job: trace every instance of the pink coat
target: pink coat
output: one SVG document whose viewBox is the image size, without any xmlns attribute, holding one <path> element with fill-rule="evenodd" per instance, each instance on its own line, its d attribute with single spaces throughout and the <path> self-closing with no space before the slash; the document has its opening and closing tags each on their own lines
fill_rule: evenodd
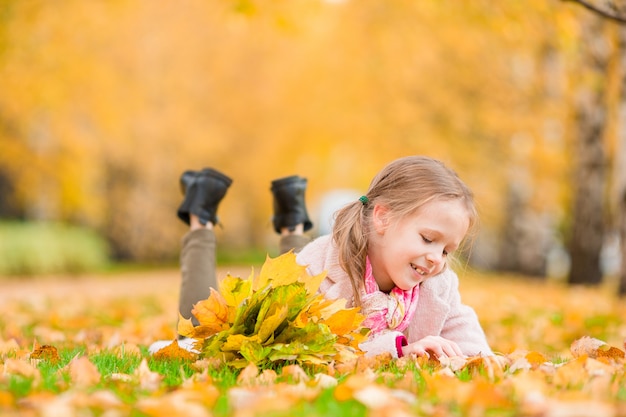
<svg viewBox="0 0 626 417">
<path fill-rule="evenodd" d="M 449 267 L 445 271 L 421 284 L 417 309 L 408 327 L 403 333 L 393 330 L 385 332 L 362 344 L 361 348 L 370 356 L 385 352 L 391 353 L 394 357 L 398 356 L 396 345 L 396 339 L 404 333 L 409 344 L 430 335 L 440 336 L 456 342 L 465 355 L 493 355 L 474 310 L 469 306 L 462 304 L 458 286 L 458 276 Z M 346 298 L 348 307 L 354 306 L 354 294 L 348 275 L 338 264 L 338 251 L 329 234 L 316 239 L 304 247 L 297 255 L 297 262 L 308 267 L 308 272 L 314 276 L 326 270 L 327 276 L 320 286 L 320 292 L 330 299 Z"/>
</svg>

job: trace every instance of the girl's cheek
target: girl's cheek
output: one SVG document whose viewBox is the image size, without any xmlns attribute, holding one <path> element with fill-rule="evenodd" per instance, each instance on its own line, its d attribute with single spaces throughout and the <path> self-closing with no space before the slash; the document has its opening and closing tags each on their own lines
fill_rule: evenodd
<svg viewBox="0 0 626 417">
<path fill-rule="evenodd" d="M 436 275 L 440 273 L 446 269 L 447 264 L 448 263 L 444 262 L 434 271 L 433 275 Z"/>
</svg>

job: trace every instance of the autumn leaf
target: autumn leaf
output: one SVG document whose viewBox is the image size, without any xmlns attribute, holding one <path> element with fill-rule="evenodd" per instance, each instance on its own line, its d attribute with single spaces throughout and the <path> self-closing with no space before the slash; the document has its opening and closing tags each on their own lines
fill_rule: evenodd
<svg viewBox="0 0 626 417">
<path fill-rule="evenodd" d="M 270 342 L 273 342 L 274 338 L 274 333 L 278 328 L 287 318 L 289 310 L 288 305 L 283 306 L 279 307 L 275 310 L 274 314 L 264 317 L 263 320 L 257 321 L 262 325 L 260 325 L 257 333 L 258 337 L 263 344 L 271 338 Z"/>
<path fill-rule="evenodd" d="M 134 375 L 138 380 L 140 387 L 148 391 L 155 391 L 159 388 L 162 381 L 164 377 L 160 373 L 151 371 L 149 367 L 146 359 L 144 358 L 141 362 L 138 368 L 135 370 Z"/>
<path fill-rule="evenodd" d="M 153 358 L 163 360 L 176 359 L 180 359 L 190 361 L 197 359 L 198 355 L 194 353 L 180 347 L 177 340 L 174 340 L 172 343 L 164 347 L 153 354 Z"/>
<path fill-rule="evenodd" d="M 3 362 L 4 367 L 3 374 L 12 374 L 19 375 L 24 377 L 33 379 L 36 383 L 41 379 L 41 373 L 37 367 L 30 364 L 29 362 L 17 359 L 12 358 L 8 358 Z"/>
<path fill-rule="evenodd" d="M 60 359 L 57 348 L 53 346 L 47 345 L 41 345 L 43 346 L 36 347 L 30 355 L 30 359 L 42 359 L 50 361 L 52 363 L 59 363 Z"/>
<path fill-rule="evenodd" d="M 273 259 L 268 257 L 258 277 L 251 277 L 246 281 L 229 276 L 220 288 L 224 295 L 212 290 L 209 299 L 196 304 L 193 313 L 200 325 L 194 327 L 190 319 L 180 318 L 178 329 L 180 334 L 198 339 L 202 357 L 223 358 L 229 365 L 240 368 L 251 362 L 257 365 L 278 361 L 295 361 L 300 363 L 321 364 L 334 360 L 347 359 L 360 352 L 357 345 L 368 332 L 361 326 L 364 317 L 355 309 L 345 309 L 345 300 L 328 301 L 316 292 L 324 274 L 312 278 L 303 266 L 297 264 L 294 253 L 287 253 Z"/>
<path fill-rule="evenodd" d="M 612 360 L 623 359 L 625 356 L 625 352 L 615 347 L 610 346 L 601 340 L 585 336 L 573 342 L 570 347 L 573 356 L 576 358 L 583 356 L 587 356 L 594 359 L 599 358 L 614 359 Z"/>
<path fill-rule="evenodd" d="M 72 359 L 68 365 L 71 378 L 74 384 L 81 387 L 89 387 L 95 385 L 101 381 L 101 375 L 96 366 L 86 356 L 82 356 Z"/>
<path fill-rule="evenodd" d="M 1 340 L 0 341 L 0 355 L 5 355 L 9 353 L 10 352 L 17 352 L 20 348 L 18 344 L 15 339 L 11 339 L 7 341 Z"/>
<path fill-rule="evenodd" d="M 200 338 L 197 334 L 195 327 L 191 319 L 184 318 L 179 312 L 179 317 L 177 327 L 177 333 L 182 336 Z"/>
<path fill-rule="evenodd" d="M 249 363 L 262 363 L 267 357 L 271 351 L 271 348 L 265 347 L 260 343 L 256 341 L 252 340 L 244 340 L 241 345 L 239 352 Z"/>
<path fill-rule="evenodd" d="M 260 339 L 257 335 L 247 336 L 240 334 L 233 335 L 229 335 L 224 344 L 222 345 L 221 350 L 224 351 L 239 352 L 244 342 L 255 342 L 260 343 Z"/>
<path fill-rule="evenodd" d="M 542 354 L 538 352 L 534 351 L 533 352 L 529 352 L 525 357 L 531 365 L 535 367 L 544 363 L 547 362 L 547 358 Z"/>
<path fill-rule="evenodd" d="M 267 257 L 262 267 L 259 275 L 253 280 L 253 289 L 258 290 L 269 285 L 276 287 L 287 285 L 300 281 L 303 277 L 307 277 L 306 267 L 298 264 L 295 260 L 295 254 L 291 251 L 276 258 Z"/>
<path fill-rule="evenodd" d="M 229 315 L 228 321 L 232 323 L 235 319 L 235 315 L 238 307 L 242 304 L 244 300 L 250 296 L 252 292 L 252 277 L 246 280 L 244 280 L 238 277 L 234 277 L 229 274 L 219 282 L 219 290 L 223 297 L 228 307 Z"/>
<path fill-rule="evenodd" d="M 256 384 L 256 379 L 259 373 L 259 369 L 255 364 L 251 362 L 246 367 L 242 369 L 237 378 L 237 383 L 242 386 L 252 386 Z"/>
<path fill-rule="evenodd" d="M 333 333 L 340 335 L 344 335 L 353 331 L 363 320 L 363 315 L 359 314 L 359 308 L 355 308 L 353 309 L 346 309 L 337 311 L 331 316 L 323 320 L 323 321 L 330 329 Z"/>
<path fill-rule="evenodd" d="M 208 332 L 216 333 L 223 330 L 228 329 L 228 308 L 225 300 L 219 292 L 218 292 L 212 288 L 210 290 L 210 295 L 206 300 L 202 300 L 195 304 L 191 314 L 198 320 L 200 328 L 204 329 Z"/>
</svg>

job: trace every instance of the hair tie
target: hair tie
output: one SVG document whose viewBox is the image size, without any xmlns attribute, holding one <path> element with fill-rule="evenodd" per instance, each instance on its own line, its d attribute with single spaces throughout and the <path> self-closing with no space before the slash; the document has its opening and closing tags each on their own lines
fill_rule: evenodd
<svg viewBox="0 0 626 417">
<path fill-rule="evenodd" d="M 369 201 L 369 200 L 367 196 L 364 195 L 360 197 L 359 200 L 365 207 Z"/>
</svg>

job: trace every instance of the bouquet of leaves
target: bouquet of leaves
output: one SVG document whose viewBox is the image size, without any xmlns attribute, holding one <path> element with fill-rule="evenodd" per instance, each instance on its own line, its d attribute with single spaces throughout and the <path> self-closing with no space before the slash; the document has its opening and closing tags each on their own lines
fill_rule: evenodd
<svg viewBox="0 0 626 417">
<path fill-rule="evenodd" d="M 362 353 L 357 346 L 366 338 L 369 330 L 361 326 L 364 317 L 357 308 L 346 308 L 346 300 L 328 300 L 316 293 L 326 274 L 312 276 L 308 274 L 305 267 L 297 264 L 292 251 L 273 259 L 268 256 L 258 276 L 245 279 L 228 275 L 219 283 L 219 292 L 212 289 L 209 298 L 198 302 L 191 312 L 200 324 L 194 327 L 190 319 L 179 317 L 178 334 L 196 339 L 195 347 L 203 357 L 219 358 L 229 365 L 240 368 L 252 363 L 261 366 L 280 361 L 291 361 L 300 363 L 320 364 L 351 359 Z"/>
</svg>

